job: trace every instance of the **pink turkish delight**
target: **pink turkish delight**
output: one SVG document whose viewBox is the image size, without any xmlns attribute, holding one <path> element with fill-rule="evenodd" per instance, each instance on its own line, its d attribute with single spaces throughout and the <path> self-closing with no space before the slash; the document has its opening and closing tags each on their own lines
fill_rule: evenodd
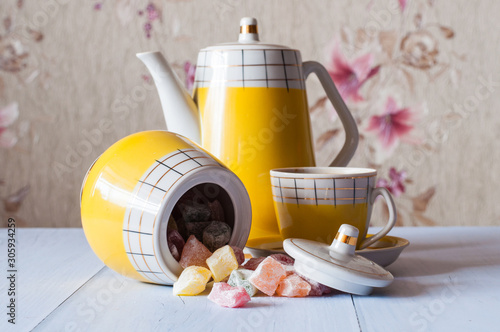
<svg viewBox="0 0 500 332">
<path fill-rule="evenodd" d="M 214 284 L 210 293 L 208 296 L 208 299 L 217 304 L 221 306 L 228 307 L 232 308 L 241 307 L 251 300 L 251 299 L 246 290 L 242 287 L 233 287 L 228 284 L 223 282 L 219 282 Z"/>
</svg>

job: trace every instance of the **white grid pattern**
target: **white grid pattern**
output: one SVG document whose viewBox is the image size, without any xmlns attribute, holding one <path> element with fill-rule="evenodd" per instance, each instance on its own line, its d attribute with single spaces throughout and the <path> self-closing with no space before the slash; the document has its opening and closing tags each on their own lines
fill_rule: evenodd
<svg viewBox="0 0 500 332">
<path fill-rule="evenodd" d="M 194 170 L 206 166 L 216 166 L 223 167 L 201 150 L 193 149 L 186 149 L 173 152 L 160 159 L 154 161 L 152 165 L 138 181 L 133 193 L 133 199 L 127 208 L 124 219 L 123 228 L 123 238 L 126 252 L 129 260 L 137 271 L 147 279 L 155 283 L 166 284 L 172 284 L 173 282 L 159 264 L 159 248 L 155 248 L 154 239 L 155 227 L 160 227 L 157 217 L 162 203 L 171 187 L 185 175 Z"/>
<path fill-rule="evenodd" d="M 375 183 L 375 176 L 368 177 L 338 178 L 297 178 L 275 177 L 271 176 L 271 181 L 273 198 L 276 202 L 285 203 L 315 205 L 339 205 L 367 203 L 372 189 Z"/>
<path fill-rule="evenodd" d="M 202 50 L 198 56 L 197 67 L 195 79 L 195 83 L 197 87 L 221 86 L 234 87 L 264 87 L 294 89 L 305 89 L 301 56 L 299 51 L 289 49 L 277 50 L 268 49 L 256 50 L 226 49 L 228 50 Z"/>
</svg>

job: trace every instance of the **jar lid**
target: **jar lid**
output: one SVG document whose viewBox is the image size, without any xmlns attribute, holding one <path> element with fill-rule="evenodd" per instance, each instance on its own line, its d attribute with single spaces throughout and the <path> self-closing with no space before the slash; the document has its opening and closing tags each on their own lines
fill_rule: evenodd
<svg viewBox="0 0 500 332">
<path fill-rule="evenodd" d="M 284 250 L 295 259 L 295 270 L 306 277 L 325 285 L 341 291 L 358 295 L 368 295 L 376 287 L 384 287 L 389 285 L 394 279 L 391 273 L 375 263 L 361 256 L 355 254 L 355 248 L 357 239 L 359 232 L 357 228 L 351 225 L 343 224 L 340 228 L 333 242 L 330 246 L 326 244 L 308 240 L 300 239 L 286 239 L 283 244 Z"/>
</svg>

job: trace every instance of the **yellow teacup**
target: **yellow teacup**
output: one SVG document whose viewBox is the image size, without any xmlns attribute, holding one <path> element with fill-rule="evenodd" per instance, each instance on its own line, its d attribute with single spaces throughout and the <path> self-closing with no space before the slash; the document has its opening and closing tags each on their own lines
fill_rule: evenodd
<svg viewBox="0 0 500 332">
<path fill-rule="evenodd" d="M 299 168 L 285 168 L 270 170 L 274 205 L 280 231 L 283 238 L 302 238 L 331 244 L 341 224 L 351 224 L 360 230 L 356 245 L 357 249 L 365 248 L 378 240 L 387 234 L 396 223 L 396 212 L 395 205 L 388 190 L 384 188 L 375 188 L 377 170 L 368 168 L 336 167 L 303 167 Z M 389 219 L 383 229 L 373 236 L 366 238 L 367 231 L 375 198 L 380 195 L 385 198 L 389 211 Z"/>
</svg>

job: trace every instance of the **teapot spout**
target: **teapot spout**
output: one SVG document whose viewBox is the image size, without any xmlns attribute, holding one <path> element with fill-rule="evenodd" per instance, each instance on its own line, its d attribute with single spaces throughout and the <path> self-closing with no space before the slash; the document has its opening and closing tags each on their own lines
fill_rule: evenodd
<svg viewBox="0 0 500 332">
<path fill-rule="evenodd" d="M 170 66 L 164 56 L 159 52 L 143 52 L 135 55 L 145 64 L 154 80 L 160 99 L 165 119 L 167 126 L 167 130 L 180 134 L 199 144 L 201 143 L 201 129 L 200 116 L 196 105 L 192 98 Z"/>
</svg>

